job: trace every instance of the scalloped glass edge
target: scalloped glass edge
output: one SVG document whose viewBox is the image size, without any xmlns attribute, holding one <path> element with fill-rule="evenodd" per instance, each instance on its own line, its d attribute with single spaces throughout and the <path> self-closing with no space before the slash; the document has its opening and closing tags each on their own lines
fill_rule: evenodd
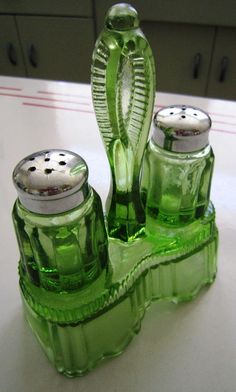
<svg viewBox="0 0 236 392">
<path fill-rule="evenodd" d="M 153 300 L 164 300 L 171 301 L 176 303 L 193 299 L 202 287 L 213 282 L 216 275 L 216 260 L 218 240 L 218 233 L 215 223 L 215 215 L 213 206 L 211 202 L 204 217 L 183 228 L 166 228 L 155 223 L 155 235 L 150 234 L 143 238 L 126 243 L 113 239 L 109 239 L 110 264 L 109 271 L 101 275 L 94 283 L 82 290 L 69 294 L 57 294 L 48 292 L 31 284 L 23 274 L 19 263 L 20 286 L 26 317 L 47 356 L 59 372 L 69 377 L 80 376 L 88 372 L 104 359 L 120 354 L 139 330 L 146 309 Z"/>
</svg>

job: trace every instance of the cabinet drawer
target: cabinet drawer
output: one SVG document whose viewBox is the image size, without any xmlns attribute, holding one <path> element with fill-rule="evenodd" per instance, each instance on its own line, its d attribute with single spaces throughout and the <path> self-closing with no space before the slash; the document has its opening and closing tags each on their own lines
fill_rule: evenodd
<svg viewBox="0 0 236 392">
<path fill-rule="evenodd" d="M 12 16 L 0 16 L 0 75 L 19 76 L 26 76 L 25 68 L 23 62 L 23 57 L 21 51 L 20 44 L 18 39 L 14 17 Z"/>
<path fill-rule="evenodd" d="M 217 31 L 214 51 L 207 93 L 208 97 L 216 97 L 236 100 L 236 29 L 230 28 L 219 28 Z"/>
<path fill-rule="evenodd" d="M 49 15 L 55 15 L 88 16 L 86 17 L 92 16 L 92 0 L 81 1 L 77 0 L 39 0 L 41 1 L 33 0 L 0 0 L 0 12 L 3 13 L 26 14 Z"/>
<path fill-rule="evenodd" d="M 197 26 L 195 25 L 191 26 L 182 24 L 166 23 L 143 22 L 141 27 L 149 42 L 152 48 L 156 64 L 157 80 L 157 90 L 170 92 L 204 96 L 206 91 L 207 82 L 214 36 L 214 28 L 210 27 Z"/>
<path fill-rule="evenodd" d="M 29 76 L 37 78 L 72 81 L 89 82 L 90 78 L 90 69 L 91 59 L 94 43 L 93 24 L 92 19 L 56 17 L 29 17 L 17 16 L 17 22 L 24 52 L 25 61 Z"/>
</svg>

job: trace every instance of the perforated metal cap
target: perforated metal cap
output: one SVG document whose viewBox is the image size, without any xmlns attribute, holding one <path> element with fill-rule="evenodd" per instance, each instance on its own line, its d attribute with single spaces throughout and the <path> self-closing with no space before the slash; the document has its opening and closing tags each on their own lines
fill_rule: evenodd
<svg viewBox="0 0 236 392">
<path fill-rule="evenodd" d="M 44 150 L 28 156 L 18 163 L 13 172 L 13 181 L 18 193 L 19 198 L 23 206 L 30 211 L 41 214 L 54 214 L 63 212 L 74 208 L 82 203 L 88 195 L 89 189 L 87 181 L 88 177 L 88 169 L 84 160 L 78 155 L 72 152 L 63 150 Z"/>
<path fill-rule="evenodd" d="M 208 137 L 211 124 L 211 120 L 208 114 L 202 110 L 191 106 L 183 105 L 173 105 L 161 109 L 154 115 L 154 130 L 152 138 L 157 145 L 169 151 L 178 152 L 193 152 L 201 149 L 208 145 Z"/>
</svg>

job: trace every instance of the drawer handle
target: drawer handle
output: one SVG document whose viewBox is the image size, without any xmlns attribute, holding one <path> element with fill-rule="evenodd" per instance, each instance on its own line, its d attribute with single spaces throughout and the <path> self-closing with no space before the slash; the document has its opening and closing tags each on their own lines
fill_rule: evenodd
<svg viewBox="0 0 236 392">
<path fill-rule="evenodd" d="M 199 77 L 201 63 L 202 57 L 200 53 L 198 53 L 194 56 L 193 65 L 193 79 L 198 79 Z"/>
<path fill-rule="evenodd" d="M 229 62 L 229 58 L 225 56 L 222 59 L 221 63 L 221 67 L 220 71 L 219 80 L 220 83 L 224 82 L 226 77 L 226 73 L 228 69 Z"/>
<path fill-rule="evenodd" d="M 38 65 L 38 58 L 37 51 L 34 45 L 32 44 L 29 49 L 28 53 L 29 57 L 29 61 L 32 66 L 32 67 L 36 68 Z"/>
<path fill-rule="evenodd" d="M 13 44 L 12 43 L 8 43 L 7 48 L 7 52 L 8 58 L 11 64 L 15 66 L 17 65 L 17 56 L 15 48 Z"/>
</svg>

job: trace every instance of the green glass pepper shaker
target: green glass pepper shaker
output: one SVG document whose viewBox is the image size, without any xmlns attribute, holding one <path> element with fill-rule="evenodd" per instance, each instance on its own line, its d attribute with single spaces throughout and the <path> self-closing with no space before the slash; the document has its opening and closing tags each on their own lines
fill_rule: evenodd
<svg viewBox="0 0 236 392">
<path fill-rule="evenodd" d="M 147 40 L 139 27 L 139 20 L 136 10 L 128 4 L 122 3 L 111 7 L 106 16 L 105 25 L 96 43 L 93 55 L 92 74 L 92 89 L 94 106 L 97 120 L 104 142 L 111 169 L 112 181 L 110 193 L 107 202 L 106 210 L 109 236 L 128 241 L 143 235 L 145 228 L 145 215 L 140 196 L 140 169 L 147 140 L 152 117 L 155 93 L 155 68 L 151 49 Z"/>
<path fill-rule="evenodd" d="M 84 160 L 76 154 L 65 150 L 52 150 L 48 151 L 41 151 L 31 155 L 22 160 L 16 167 L 13 174 L 13 180 L 19 195 L 13 210 L 13 219 L 21 256 L 20 268 L 34 284 L 47 290 L 58 292 L 67 292 L 78 289 L 95 280 L 106 267 L 108 258 L 107 253 L 107 237 L 103 217 L 102 206 L 99 196 L 88 183 L 88 169 Z"/>
<path fill-rule="evenodd" d="M 209 203 L 209 198 L 214 159 L 213 152 L 208 140 L 209 131 L 211 126 L 211 120 L 208 114 L 201 110 L 191 106 L 183 105 L 176 105 L 163 108 L 157 112 L 154 118 L 154 131 L 145 153 L 142 180 L 142 198 L 146 208 L 147 218 L 156 219 L 160 222 L 170 225 L 182 225 L 191 222 L 196 218 L 202 217 Z"/>
</svg>

